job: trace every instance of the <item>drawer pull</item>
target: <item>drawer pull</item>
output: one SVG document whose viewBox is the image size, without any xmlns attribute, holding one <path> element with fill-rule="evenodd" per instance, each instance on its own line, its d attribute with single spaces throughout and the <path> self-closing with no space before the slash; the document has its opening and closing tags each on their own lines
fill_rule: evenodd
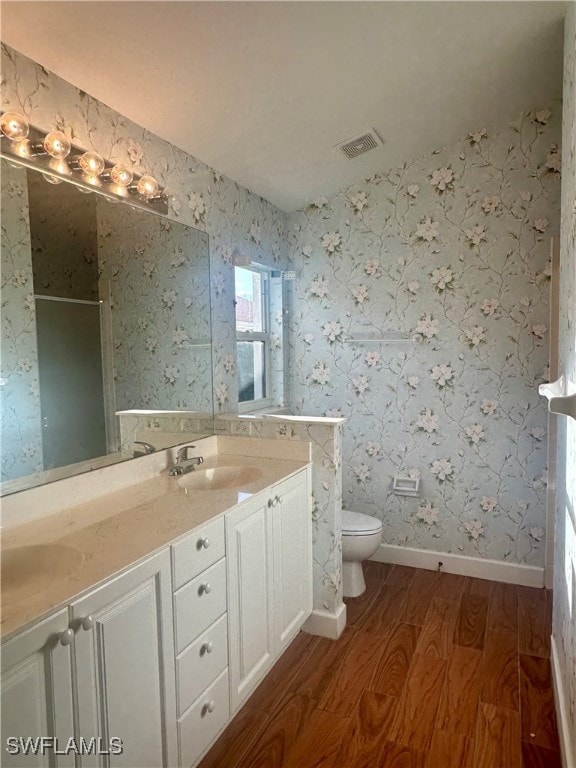
<svg viewBox="0 0 576 768">
<path fill-rule="evenodd" d="M 209 640 L 202 645 L 201 650 L 201 654 L 208 654 L 212 652 L 213 648 L 213 644 L 211 640 Z"/>
<path fill-rule="evenodd" d="M 210 583 L 206 583 L 201 585 L 200 590 L 200 594 L 209 594 L 211 591 L 211 587 Z"/>
<path fill-rule="evenodd" d="M 67 646 L 71 644 L 73 640 L 74 634 L 73 630 L 70 627 L 61 633 L 60 638 L 60 644 L 63 646 Z"/>
<path fill-rule="evenodd" d="M 204 713 L 211 713 L 213 712 L 215 708 L 215 704 L 214 700 L 211 700 L 205 704 L 203 710 L 204 708 Z"/>
<path fill-rule="evenodd" d="M 95 622 L 93 616 L 89 615 L 83 619 L 81 625 L 84 630 L 88 631 L 94 628 Z"/>
<path fill-rule="evenodd" d="M 210 540 L 206 537 L 198 540 L 198 548 L 201 549 L 208 549 L 210 545 Z"/>
</svg>

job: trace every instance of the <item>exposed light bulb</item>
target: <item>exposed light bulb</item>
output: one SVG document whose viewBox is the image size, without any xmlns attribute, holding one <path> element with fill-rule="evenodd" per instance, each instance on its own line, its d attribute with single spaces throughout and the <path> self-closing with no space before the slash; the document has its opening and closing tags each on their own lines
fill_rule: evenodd
<svg viewBox="0 0 576 768">
<path fill-rule="evenodd" d="M 0 130 L 9 140 L 18 141 L 27 137 L 29 132 L 29 124 L 27 118 L 20 114 L 13 112 L 5 112 L 0 119 Z"/>
<path fill-rule="evenodd" d="M 92 186 L 96 187 L 100 187 L 101 186 L 101 182 L 100 178 L 96 175 L 90 175 L 86 174 L 84 177 L 84 181 L 85 181 Z"/>
<path fill-rule="evenodd" d="M 46 135 L 43 142 L 43 146 L 46 153 L 57 159 L 64 159 L 69 155 L 71 148 L 71 144 L 68 138 L 60 131 L 52 131 Z"/>
<path fill-rule="evenodd" d="M 145 197 L 152 197 L 158 194 L 159 189 L 159 185 L 156 179 L 149 175 L 143 175 L 139 180 L 137 184 L 137 189 L 138 193 Z"/>
<path fill-rule="evenodd" d="M 131 183 L 133 178 L 133 174 L 131 170 L 127 167 L 121 164 L 117 164 L 112 168 L 111 173 L 111 178 L 118 186 L 123 187 L 128 187 Z"/>
<path fill-rule="evenodd" d="M 21 157 L 28 158 L 32 157 L 32 151 L 31 142 L 26 138 L 17 141 L 11 146 L 14 152 Z"/>
<path fill-rule="evenodd" d="M 58 178 L 58 177 L 47 174 L 42 174 L 43 178 L 49 183 L 55 185 L 62 183 L 62 179 Z"/>
<path fill-rule="evenodd" d="M 93 177 L 99 176 L 104 170 L 105 166 L 105 162 L 101 155 L 93 151 L 88 151 L 79 157 L 78 163 L 80 167 L 88 176 Z"/>
<path fill-rule="evenodd" d="M 57 159 L 55 158 L 49 162 L 49 167 L 53 170 L 62 175 L 68 176 L 72 175 L 72 171 L 65 159 Z"/>
</svg>

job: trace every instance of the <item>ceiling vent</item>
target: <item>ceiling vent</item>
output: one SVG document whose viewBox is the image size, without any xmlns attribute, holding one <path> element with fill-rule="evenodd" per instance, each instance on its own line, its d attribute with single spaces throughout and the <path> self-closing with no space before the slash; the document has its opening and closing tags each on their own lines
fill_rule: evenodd
<svg viewBox="0 0 576 768">
<path fill-rule="evenodd" d="M 335 146 L 335 149 L 339 149 L 348 159 L 354 159 L 360 155 L 372 150 L 380 146 L 382 142 L 375 131 L 372 129 L 352 139 L 347 140 Z"/>
</svg>

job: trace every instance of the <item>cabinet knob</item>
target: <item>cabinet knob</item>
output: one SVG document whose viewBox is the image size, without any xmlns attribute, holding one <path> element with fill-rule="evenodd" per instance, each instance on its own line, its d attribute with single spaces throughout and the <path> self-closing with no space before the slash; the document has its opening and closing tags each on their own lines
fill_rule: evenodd
<svg viewBox="0 0 576 768">
<path fill-rule="evenodd" d="M 61 633 L 60 638 L 60 644 L 63 646 L 69 646 L 72 642 L 74 637 L 74 633 L 72 629 L 68 628 Z"/>
<path fill-rule="evenodd" d="M 93 616 L 89 615 L 83 619 L 81 625 L 84 630 L 88 631 L 93 629 L 95 625 L 95 622 Z"/>
<path fill-rule="evenodd" d="M 201 650 L 202 653 L 211 653 L 213 649 L 213 644 L 211 640 L 209 640 L 202 645 Z"/>
<path fill-rule="evenodd" d="M 215 708 L 215 704 L 214 700 L 211 700 L 204 705 L 204 709 L 206 713 L 211 713 L 213 712 Z"/>
<path fill-rule="evenodd" d="M 201 585 L 201 589 L 200 591 L 205 594 L 209 594 L 211 591 L 211 587 L 210 583 L 206 583 Z"/>
<path fill-rule="evenodd" d="M 210 545 L 210 542 L 208 538 L 203 538 L 199 540 L 198 545 L 199 548 L 208 549 Z"/>
<path fill-rule="evenodd" d="M 268 508 L 272 508 L 274 505 L 274 500 L 271 498 L 270 498 L 267 503 Z"/>
</svg>

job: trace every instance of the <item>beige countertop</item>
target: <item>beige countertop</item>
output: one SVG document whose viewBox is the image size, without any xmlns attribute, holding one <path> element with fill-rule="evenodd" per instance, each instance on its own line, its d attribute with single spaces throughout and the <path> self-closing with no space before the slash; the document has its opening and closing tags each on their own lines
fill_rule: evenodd
<svg viewBox="0 0 576 768">
<path fill-rule="evenodd" d="M 205 522 L 216 518 L 270 486 L 292 475 L 308 465 L 308 461 L 256 457 L 228 454 L 206 458 L 201 469 L 223 466 L 255 466 L 262 472 L 259 478 L 233 489 L 211 490 L 187 490 L 179 486 L 176 478 L 168 476 L 167 472 L 131 486 L 25 524 L 10 528 L 3 533 L 1 544 L 2 552 L 16 547 L 51 543 L 70 546 L 82 553 L 82 562 L 69 575 L 57 577 L 43 573 L 44 588 L 40 592 L 15 599 L 2 585 L 1 600 L 0 635 L 4 639 L 30 624 L 69 604 L 72 600 L 108 578 L 174 542 Z"/>
</svg>

